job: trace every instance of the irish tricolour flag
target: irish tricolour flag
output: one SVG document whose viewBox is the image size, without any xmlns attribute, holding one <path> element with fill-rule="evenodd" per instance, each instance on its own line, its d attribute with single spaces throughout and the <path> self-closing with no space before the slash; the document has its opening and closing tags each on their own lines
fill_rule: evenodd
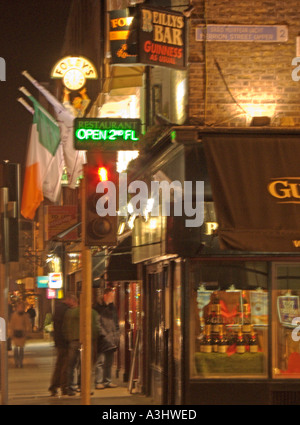
<svg viewBox="0 0 300 425">
<path fill-rule="evenodd" d="M 30 98 L 34 106 L 34 110 L 33 123 L 31 129 L 27 155 L 23 190 L 21 208 L 21 213 L 25 219 L 33 219 L 36 211 L 39 206 L 44 199 L 44 196 L 54 203 L 59 200 L 61 185 L 61 180 L 64 162 L 63 157 L 62 147 L 60 143 L 60 130 L 55 120 L 31 95 Z"/>
</svg>

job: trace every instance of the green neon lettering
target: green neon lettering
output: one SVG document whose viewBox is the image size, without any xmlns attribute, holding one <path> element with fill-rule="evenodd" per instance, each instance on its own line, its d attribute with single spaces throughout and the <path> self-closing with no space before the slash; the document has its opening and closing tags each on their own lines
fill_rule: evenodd
<svg viewBox="0 0 300 425">
<path fill-rule="evenodd" d="M 129 140 L 133 141 L 137 141 L 140 139 L 136 135 L 136 131 L 131 129 L 124 130 L 120 129 L 114 129 L 106 130 L 108 129 L 102 130 L 96 129 L 78 128 L 75 133 L 76 138 L 80 140 L 109 140 L 114 141 L 121 138 L 126 141 Z"/>
<path fill-rule="evenodd" d="M 100 140 L 100 131 L 98 130 L 93 130 L 93 135 L 92 139 L 95 140 Z"/>
<path fill-rule="evenodd" d="M 109 134 L 108 139 L 111 140 L 116 140 L 116 135 L 117 131 L 114 129 L 113 129 L 109 131 Z"/>
<path fill-rule="evenodd" d="M 137 141 L 140 139 L 136 137 L 135 130 L 132 130 L 132 135 L 131 140 L 133 141 Z"/>
<path fill-rule="evenodd" d="M 106 140 L 107 136 L 107 130 L 99 130 L 99 140 Z"/>
<path fill-rule="evenodd" d="M 85 129 L 78 129 L 76 132 L 76 137 L 81 140 L 85 139 Z"/>
</svg>

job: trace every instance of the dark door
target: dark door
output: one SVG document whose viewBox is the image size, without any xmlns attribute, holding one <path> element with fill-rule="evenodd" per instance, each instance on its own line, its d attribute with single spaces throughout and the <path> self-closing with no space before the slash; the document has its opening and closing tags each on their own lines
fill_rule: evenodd
<svg viewBox="0 0 300 425">
<path fill-rule="evenodd" d="M 166 308 L 165 304 L 166 300 L 167 269 L 162 267 L 149 274 L 149 282 L 150 286 L 149 297 L 149 321 L 150 357 L 150 388 L 151 394 L 157 404 L 167 404 L 168 386 L 168 351 L 168 331 L 166 328 Z"/>
</svg>

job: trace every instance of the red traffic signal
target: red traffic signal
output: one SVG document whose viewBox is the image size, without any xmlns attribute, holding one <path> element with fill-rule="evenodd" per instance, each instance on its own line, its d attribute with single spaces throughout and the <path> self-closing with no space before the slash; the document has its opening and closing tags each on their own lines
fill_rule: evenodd
<svg viewBox="0 0 300 425">
<path fill-rule="evenodd" d="M 84 175 L 85 192 L 84 207 L 85 246 L 98 246 L 115 245 L 117 241 L 117 227 L 118 221 L 116 195 L 117 197 L 118 175 L 116 168 L 116 152 L 96 152 L 88 151 L 87 156 L 88 161 L 85 166 Z"/>
<path fill-rule="evenodd" d="M 108 178 L 108 171 L 106 167 L 102 166 L 98 168 L 98 172 L 99 180 L 100 181 L 102 182 L 110 180 Z"/>
</svg>

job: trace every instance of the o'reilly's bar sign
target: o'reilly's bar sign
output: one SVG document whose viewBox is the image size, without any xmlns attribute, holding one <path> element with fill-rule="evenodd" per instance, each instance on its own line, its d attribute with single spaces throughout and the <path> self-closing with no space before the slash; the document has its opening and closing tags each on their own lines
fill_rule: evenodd
<svg viewBox="0 0 300 425">
<path fill-rule="evenodd" d="M 157 9 L 145 7 L 140 7 L 139 43 L 139 61 L 145 64 L 163 66 L 179 69 L 184 69 L 186 66 L 186 18 L 180 13 L 172 11 L 166 11 L 166 9 Z"/>
<path fill-rule="evenodd" d="M 141 131 L 141 123 L 139 119 L 126 119 L 104 118 L 76 118 L 74 121 L 74 147 L 78 150 L 86 150 L 98 148 L 106 150 L 127 150 L 136 149 Z"/>
</svg>

